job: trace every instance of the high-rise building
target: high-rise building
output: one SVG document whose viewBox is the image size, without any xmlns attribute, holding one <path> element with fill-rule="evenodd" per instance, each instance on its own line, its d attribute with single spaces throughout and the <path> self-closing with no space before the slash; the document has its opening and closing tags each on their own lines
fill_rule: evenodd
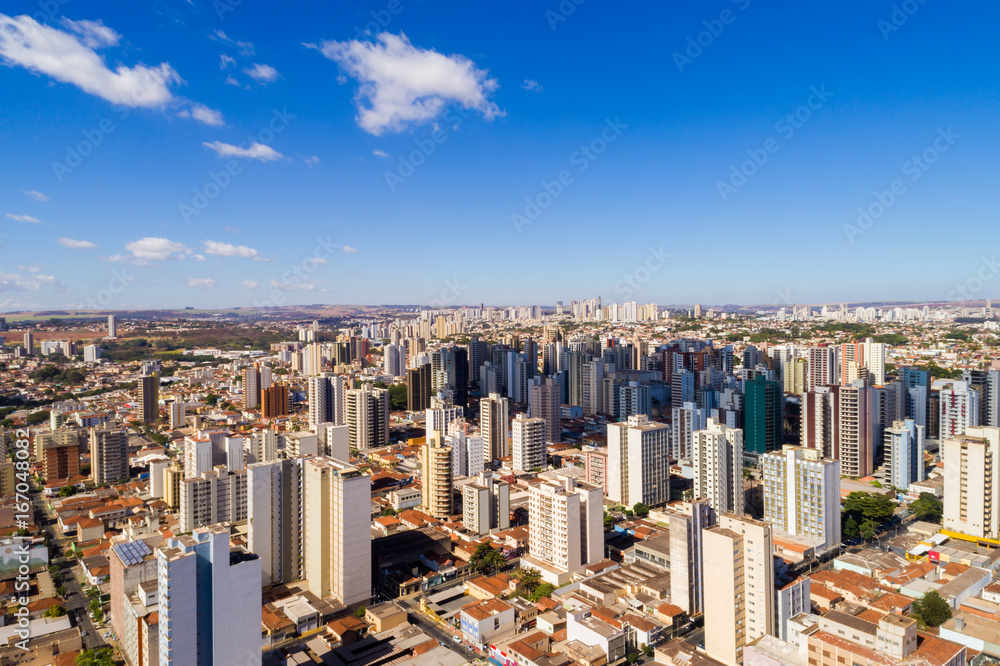
<svg viewBox="0 0 1000 666">
<path fill-rule="evenodd" d="M 159 389 L 160 379 L 159 372 L 154 372 L 140 376 L 138 380 L 139 402 L 141 421 L 146 424 L 154 423 L 159 418 Z"/>
<path fill-rule="evenodd" d="M 483 438 L 484 452 L 484 462 L 488 463 L 510 455 L 509 432 L 509 399 L 496 393 L 491 393 L 489 396 L 480 400 L 480 427 Z"/>
<path fill-rule="evenodd" d="M 960 437 L 970 427 L 979 426 L 979 403 L 980 395 L 978 391 L 973 390 L 968 382 L 960 381 L 942 383 L 939 393 L 940 404 L 939 435 L 941 439 Z"/>
<path fill-rule="evenodd" d="M 703 571 L 704 551 L 703 532 L 716 524 L 716 514 L 706 499 L 699 499 L 689 502 L 679 502 L 668 506 L 667 523 L 669 527 L 670 571 L 670 595 L 671 603 L 684 609 L 691 617 L 703 613 L 705 584 Z"/>
<path fill-rule="evenodd" d="M 645 415 L 634 415 L 625 422 L 607 424 L 608 498 L 630 508 L 638 502 L 649 506 L 660 506 L 670 500 L 669 483 L 670 457 L 669 452 L 670 425 L 650 421 Z"/>
<path fill-rule="evenodd" d="M 875 431 L 875 422 L 876 414 L 872 413 L 873 401 L 871 388 L 865 380 L 856 380 L 844 386 L 835 386 L 832 390 L 834 394 L 833 449 L 832 455 L 825 456 L 841 461 L 841 475 L 860 479 L 874 472 Z"/>
<path fill-rule="evenodd" d="M 600 414 L 605 412 L 604 399 L 604 379 L 606 372 L 606 364 L 598 359 L 581 364 L 581 405 L 585 414 Z"/>
<path fill-rule="evenodd" d="M 693 433 L 706 427 L 707 409 L 699 408 L 694 402 L 687 402 L 678 407 L 672 409 L 671 436 L 671 456 L 676 459 L 691 460 L 692 454 Z"/>
<path fill-rule="evenodd" d="M 424 410 L 429 407 L 432 394 L 431 371 L 431 365 L 426 363 L 406 370 L 407 395 L 407 410 L 415 412 Z"/>
<path fill-rule="evenodd" d="M 892 427 L 884 429 L 884 469 L 885 477 L 892 487 L 907 490 L 910 484 L 925 480 L 924 457 L 924 427 L 918 425 L 911 419 L 893 421 Z"/>
<path fill-rule="evenodd" d="M 43 475 L 48 484 L 69 480 L 80 476 L 80 451 L 79 430 L 72 428 L 60 428 L 53 431 L 35 434 L 35 443 L 36 459 L 40 458 L 43 462 Z"/>
<path fill-rule="evenodd" d="M 196 530 L 191 535 L 171 538 L 157 551 L 159 591 L 159 665 L 186 664 L 193 666 L 236 666 L 259 665 L 262 660 L 260 645 L 261 623 L 261 587 L 247 582 L 260 580 L 260 558 L 241 547 L 230 546 L 230 525 L 216 525 Z"/>
<path fill-rule="evenodd" d="M 250 464 L 247 468 L 248 520 L 248 549 L 261 557 L 262 586 L 291 582 L 303 578 L 302 560 L 304 554 L 303 547 L 304 478 L 302 457 Z"/>
<path fill-rule="evenodd" d="M 308 458 L 304 463 L 304 479 L 305 499 L 304 519 L 305 573 L 310 591 L 322 598 L 332 596 L 346 606 L 367 602 L 371 595 L 371 571 L 372 561 L 370 527 L 371 487 L 370 478 L 348 463 L 325 457 Z"/>
<path fill-rule="evenodd" d="M 834 385 L 838 383 L 837 351 L 836 347 L 819 346 L 807 349 L 808 372 L 807 390 L 812 391 L 818 387 Z"/>
<path fill-rule="evenodd" d="M 943 524 L 945 529 L 979 538 L 1000 539 L 1000 478 L 997 473 L 1000 468 L 1000 428 L 988 426 L 984 427 L 970 426 L 960 437 L 943 439 L 941 444 L 944 467 L 944 486 L 943 491 L 944 517 Z"/>
<path fill-rule="evenodd" d="M 801 357 L 791 359 L 783 368 L 784 393 L 789 393 L 802 394 L 807 390 L 808 384 L 809 372 L 808 374 L 809 364 L 808 359 Z"/>
<path fill-rule="evenodd" d="M 148 641 L 142 641 L 140 635 L 143 626 L 150 627 L 149 614 L 145 608 L 146 604 L 133 603 L 133 598 L 139 590 L 149 590 L 155 594 L 158 590 L 157 575 L 157 559 L 155 551 L 163 542 L 163 536 L 158 532 L 134 540 L 124 534 L 113 536 L 108 551 L 110 599 L 110 623 L 123 654 L 130 665 L 154 663 L 159 650 L 158 633 Z M 152 653 L 153 662 L 146 662 L 140 656 L 143 652 Z M 152 623 L 154 633 L 158 627 L 157 616 Z M 133 611 L 133 607 L 141 607 L 138 613 Z"/>
<path fill-rule="evenodd" d="M 277 383 L 261 391 L 261 416 L 266 419 L 271 418 L 275 418 L 288 415 L 290 412 L 290 397 L 288 384 L 284 383 Z"/>
<path fill-rule="evenodd" d="M 758 376 L 744 383 L 745 398 L 744 403 L 744 441 L 746 453 L 760 455 L 778 449 L 783 440 L 783 423 L 784 397 L 781 385 L 777 382 L 766 379 L 762 376 Z"/>
<path fill-rule="evenodd" d="M 406 366 L 406 356 L 405 349 L 402 345 L 388 344 L 383 347 L 383 371 L 393 377 L 399 377 L 403 376 Z"/>
<path fill-rule="evenodd" d="M 770 525 L 750 518 L 729 514 L 719 515 L 718 526 L 705 530 L 703 537 L 705 593 L 704 597 L 705 649 L 708 655 L 725 664 L 742 664 L 742 651 L 746 645 L 768 634 L 774 634 L 775 600 L 773 553 L 773 541 Z"/>
<path fill-rule="evenodd" d="M 470 532 L 482 536 L 496 530 L 504 531 L 510 527 L 510 488 L 508 483 L 497 478 L 490 472 L 480 472 L 475 482 L 463 485 L 462 492 L 463 524 Z"/>
<path fill-rule="evenodd" d="M 108 328 L 107 337 L 110 338 L 117 338 L 117 326 L 116 315 L 108 315 L 107 322 L 107 330 Z"/>
<path fill-rule="evenodd" d="M 872 384 L 879 386 L 885 384 L 885 364 L 887 344 L 874 342 L 871 338 L 867 338 L 863 344 L 863 363 L 868 372 L 869 379 Z"/>
<path fill-rule="evenodd" d="M 422 510 L 436 518 L 446 521 L 453 513 L 453 490 L 452 451 L 451 446 L 447 445 L 440 431 L 429 431 L 426 443 L 421 449 L 421 458 Z"/>
<path fill-rule="evenodd" d="M 561 393 L 559 385 L 553 377 L 544 378 L 536 377 L 534 381 L 529 388 L 529 417 L 543 419 L 545 423 L 545 438 L 547 442 L 557 443 L 561 442 L 562 429 L 561 408 Z"/>
<path fill-rule="evenodd" d="M 246 469 L 229 472 L 221 465 L 197 477 L 185 478 L 180 483 L 180 499 L 179 524 L 181 532 L 190 532 L 197 528 L 224 522 L 239 522 L 247 520 L 248 504 L 247 477 Z"/>
<path fill-rule="evenodd" d="M 693 449 L 694 475 L 694 497 L 707 499 L 711 507 L 718 513 L 733 513 L 741 516 L 744 511 L 743 466 L 743 434 L 742 430 L 725 426 L 713 418 L 708 418 L 705 429 L 694 433 Z"/>
<path fill-rule="evenodd" d="M 102 351 L 99 346 L 92 344 L 84 346 L 84 361 L 88 363 L 97 363 L 102 357 Z"/>
<path fill-rule="evenodd" d="M 255 409 L 259 407 L 261 398 L 260 373 L 255 363 L 242 369 L 241 373 L 242 379 L 243 403 L 244 408 L 249 409 Z"/>
<path fill-rule="evenodd" d="M 556 471 L 553 479 L 540 479 L 529 486 L 529 555 L 522 557 L 523 565 L 538 569 L 544 581 L 560 586 L 585 567 L 600 560 L 604 553 L 603 530 L 603 491 L 599 487 L 577 481 L 575 477 L 561 475 Z"/>
<path fill-rule="evenodd" d="M 32 332 L 29 331 L 24 333 L 23 338 L 23 344 L 24 350 L 26 355 L 33 355 L 34 351 L 34 337 Z"/>
<path fill-rule="evenodd" d="M 764 520 L 779 529 L 791 535 L 821 540 L 817 552 L 823 552 L 838 545 L 841 537 L 840 486 L 840 462 L 822 458 L 821 452 L 815 449 L 786 445 L 782 450 L 764 454 L 762 458 L 762 472 L 764 503 Z"/>
<path fill-rule="evenodd" d="M 186 402 L 179 398 L 175 398 L 169 405 L 169 425 L 171 429 L 177 429 L 185 427 L 186 413 Z"/>
<path fill-rule="evenodd" d="M 512 437 L 511 441 L 512 457 L 512 467 L 517 470 L 528 471 L 543 469 L 547 466 L 546 421 L 541 418 L 529 418 L 520 413 L 512 422 L 511 427 Z"/>
<path fill-rule="evenodd" d="M 379 388 L 375 388 L 370 384 L 365 384 L 360 388 L 345 391 L 346 423 L 348 427 L 350 448 L 363 450 L 389 445 L 389 405 L 388 390 Z"/>
<path fill-rule="evenodd" d="M 914 367 L 905 366 L 900 369 L 900 379 L 907 390 L 907 401 L 905 418 L 913 419 L 918 425 L 929 427 L 929 405 L 931 385 L 930 374 L 927 370 Z"/>
<path fill-rule="evenodd" d="M 126 431 L 114 428 L 92 427 L 89 432 L 91 460 L 91 476 L 96 486 L 129 479 L 128 436 Z"/>
<path fill-rule="evenodd" d="M 335 425 L 346 425 L 346 413 L 345 398 L 347 387 L 346 378 L 342 375 L 334 375 L 327 372 L 320 375 L 308 378 L 308 403 L 309 423 L 312 427 L 320 423 L 331 423 Z"/>
</svg>

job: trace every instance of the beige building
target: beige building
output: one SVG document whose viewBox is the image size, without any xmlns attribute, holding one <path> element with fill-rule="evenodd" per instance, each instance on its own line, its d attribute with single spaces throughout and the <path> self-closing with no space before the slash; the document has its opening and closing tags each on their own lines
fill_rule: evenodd
<svg viewBox="0 0 1000 666">
<path fill-rule="evenodd" d="M 1000 534 L 1000 481 L 997 477 L 997 466 L 1000 462 L 1000 427 L 968 427 L 963 437 L 943 440 L 941 445 L 944 465 L 944 528 L 979 538 L 997 539 Z"/>
<path fill-rule="evenodd" d="M 128 441 L 128 434 L 123 429 L 95 428 L 90 428 L 91 475 L 95 484 L 100 485 L 121 480 L 128 480 L 129 476 Z"/>
<path fill-rule="evenodd" d="M 529 487 L 529 555 L 522 558 L 524 565 L 539 569 L 544 580 L 558 586 L 563 584 L 586 566 L 600 560 L 604 555 L 603 524 L 603 489 L 577 480 L 574 476 L 562 476 L 557 470 L 550 478 L 540 478 Z"/>
<path fill-rule="evenodd" d="M 773 543 L 770 526 L 763 522 L 730 514 L 720 515 L 717 526 L 704 531 L 703 572 L 705 582 L 704 603 L 705 625 L 705 650 L 710 656 L 727 664 L 738 664 L 742 662 L 742 651 L 746 645 L 767 634 L 774 634 L 775 602 Z"/>
<path fill-rule="evenodd" d="M 485 535 L 494 530 L 507 530 L 510 526 L 510 487 L 508 483 L 497 478 L 490 472 L 481 472 L 478 476 L 476 482 L 467 484 L 462 487 L 463 525 L 470 531 L 479 535 Z"/>
<path fill-rule="evenodd" d="M 427 442 L 421 450 L 422 478 L 422 510 L 434 517 L 446 521 L 453 513 L 452 460 L 452 447 L 444 443 L 442 432 L 432 431 Z"/>
<path fill-rule="evenodd" d="M 715 419 L 709 418 L 705 429 L 695 432 L 693 437 L 694 491 L 694 498 L 705 498 L 717 513 L 732 513 L 741 516 L 744 512 L 743 471 L 743 430 L 734 428 L 730 428 L 720 423 Z"/>
<path fill-rule="evenodd" d="M 640 502 L 650 506 L 664 505 L 669 499 L 669 472 L 670 466 L 669 443 L 670 425 L 650 421 L 645 414 L 631 416 L 624 422 L 609 424 L 607 428 L 607 476 L 608 498 L 629 508 Z"/>
<path fill-rule="evenodd" d="M 246 469 L 228 473 L 225 466 L 220 466 L 198 477 L 184 479 L 180 481 L 180 501 L 179 520 L 180 532 L 191 532 L 200 527 L 205 527 L 223 522 L 242 522 L 247 520 L 247 476 Z"/>
<path fill-rule="evenodd" d="M 510 455 L 509 432 L 509 399 L 496 393 L 491 393 L 489 396 L 480 400 L 480 425 L 483 438 L 484 452 L 483 458 L 485 463 Z"/>
<path fill-rule="evenodd" d="M 371 597 L 371 540 L 370 527 L 371 505 L 371 485 L 369 477 L 347 463 L 328 457 L 317 457 L 306 460 L 304 466 L 304 524 L 305 572 L 309 591 L 321 598 L 332 596 L 347 606 L 365 602 Z"/>
</svg>

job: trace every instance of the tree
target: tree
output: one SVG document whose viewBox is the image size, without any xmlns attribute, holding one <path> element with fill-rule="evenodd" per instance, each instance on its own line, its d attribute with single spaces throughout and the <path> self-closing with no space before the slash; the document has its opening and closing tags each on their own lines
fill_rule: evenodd
<svg viewBox="0 0 1000 666">
<path fill-rule="evenodd" d="M 604 519 L 603 517 L 604 525 L 604 529 L 606 532 L 611 530 L 615 523 L 614 517 L 606 512 L 604 512 Z"/>
<path fill-rule="evenodd" d="M 918 499 L 912 502 L 909 506 L 910 512 L 919 520 L 923 520 L 933 522 L 940 523 L 943 515 L 943 502 L 930 493 L 924 492 L 919 495 Z"/>
<path fill-rule="evenodd" d="M 529 596 L 529 601 L 536 602 L 543 598 L 549 597 L 555 589 L 551 583 L 543 582 L 537 586 L 533 592 Z"/>
<path fill-rule="evenodd" d="M 525 593 L 530 597 L 536 590 L 541 582 L 541 571 L 530 567 L 519 567 L 511 576 L 518 581 L 520 590 Z"/>
<path fill-rule="evenodd" d="M 858 524 L 853 516 L 849 516 L 843 524 L 843 535 L 848 538 L 855 538 L 859 536 L 860 532 Z"/>
<path fill-rule="evenodd" d="M 354 617 L 360 619 L 364 617 L 366 613 L 366 609 L 364 606 L 360 606 L 353 614 Z"/>
<path fill-rule="evenodd" d="M 491 575 L 502 569 L 507 563 L 503 555 L 488 542 L 484 542 L 478 545 L 470 561 L 470 564 L 474 572 Z"/>
<path fill-rule="evenodd" d="M 398 384 L 394 384 L 388 387 L 388 394 L 391 411 L 396 411 L 405 410 L 407 406 L 407 386 L 404 382 Z"/>
<path fill-rule="evenodd" d="M 108 646 L 94 650 L 84 650 L 79 653 L 75 659 L 76 666 L 115 666 L 112 650 Z"/>
<path fill-rule="evenodd" d="M 386 507 L 382 509 L 381 514 L 382 517 L 392 516 L 396 516 L 397 514 L 396 510 L 391 507 Z"/>
<path fill-rule="evenodd" d="M 643 503 L 639 502 L 633 506 L 633 512 L 636 517 L 641 518 L 648 516 L 649 512 L 648 506 Z"/>
<path fill-rule="evenodd" d="M 65 608 L 61 605 L 56 605 L 49 608 L 45 611 L 44 616 L 48 618 L 56 618 L 64 616 L 67 612 Z"/>
<path fill-rule="evenodd" d="M 59 497 L 63 498 L 73 496 L 76 492 L 76 486 L 72 485 L 67 485 L 60 488 L 59 493 Z"/>
<path fill-rule="evenodd" d="M 219 396 L 215 394 L 208 394 L 205 398 L 204 402 L 207 406 L 214 407 L 218 404 Z"/>
<path fill-rule="evenodd" d="M 913 602 L 911 616 L 927 627 L 938 627 L 952 617 L 952 609 L 946 600 L 935 590 L 930 590 Z"/>
<path fill-rule="evenodd" d="M 64 585 L 60 585 L 57 589 L 57 594 L 61 597 L 65 598 L 67 596 L 68 592 L 68 588 Z"/>
<path fill-rule="evenodd" d="M 877 525 L 882 525 L 894 515 L 895 506 L 891 499 L 885 495 L 861 491 L 849 493 L 843 504 L 844 511 L 851 515 L 855 520 L 870 521 Z"/>
</svg>

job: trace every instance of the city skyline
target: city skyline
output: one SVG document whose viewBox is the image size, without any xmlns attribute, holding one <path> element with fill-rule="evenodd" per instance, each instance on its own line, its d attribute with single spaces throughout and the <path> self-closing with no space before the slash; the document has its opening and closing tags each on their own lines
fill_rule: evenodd
<svg viewBox="0 0 1000 666">
<path fill-rule="evenodd" d="M 178 2 L 116 8 L 113 14 L 78 4 L 12 2 L 0 16 L 0 82 L 8 92 L 0 169 L 0 310 L 217 308 L 320 303 L 532 303 L 600 296 L 606 301 L 796 304 L 886 299 L 935 302 L 992 298 L 997 264 L 990 252 L 969 251 L 971 237 L 985 248 L 997 196 L 987 164 L 996 150 L 996 74 L 986 32 L 998 10 L 920 3 L 770 8 L 745 0 L 695 7 L 606 6 L 588 2 L 469 10 L 454 3 L 372 2 L 354 7 L 294 8 L 276 14 L 233 0 L 210 4 Z M 710 240 L 701 253 L 686 248 L 702 233 Z M 825 265 L 838 271 L 834 281 L 814 269 Z"/>
</svg>

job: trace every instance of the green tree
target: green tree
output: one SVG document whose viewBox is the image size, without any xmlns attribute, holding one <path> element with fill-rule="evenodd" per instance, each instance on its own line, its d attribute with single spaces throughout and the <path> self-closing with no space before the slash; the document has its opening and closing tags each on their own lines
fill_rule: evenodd
<svg viewBox="0 0 1000 666">
<path fill-rule="evenodd" d="M 940 523 L 943 515 L 943 503 L 932 494 L 924 492 L 919 495 L 918 499 L 912 502 L 909 506 L 910 512 L 919 520 L 923 520 L 938 523 Z"/>
<path fill-rule="evenodd" d="M 388 387 L 388 393 L 391 411 L 398 411 L 405 410 L 407 406 L 407 387 L 405 383 L 401 383 L 397 384 L 394 384 Z"/>
<path fill-rule="evenodd" d="M 385 507 L 381 512 L 381 517 L 393 516 L 397 516 L 397 511 L 391 507 Z"/>
<path fill-rule="evenodd" d="M 604 531 L 611 531 L 615 523 L 615 520 L 613 516 L 606 512 L 604 512 L 604 516 L 603 520 L 604 524 Z"/>
<path fill-rule="evenodd" d="M 366 613 L 366 609 L 364 606 L 360 606 L 359 608 L 354 611 L 353 616 L 359 619 L 363 618 Z"/>
<path fill-rule="evenodd" d="M 857 538 L 860 534 L 860 530 L 857 522 L 853 516 L 849 516 L 843 524 L 843 535 L 848 538 Z"/>
<path fill-rule="evenodd" d="M 641 518 L 648 516 L 649 512 L 648 506 L 643 503 L 639 502 L 633 506 L 633 512 L 636 517 Z"/>
<path fill-rule="evenodd" d="M 508 563 L 500 551 L 492 547 L 489 542 L 483 542 L 478 546 L 469 562 L 474 572 L 491 575 L 502 569 Z"/>
<path fill-rule="evenodd" d="M 75 494 L 77 490 L 75 485 L 67 485 L 60 488 L 59 493 L 59 497 L 63 498 L 71 496 Z"/>
<path fill-rule="evenodd" d="M 518 581 L 520 590 L 530 596 L 537 588 L 541 582 L 541 571 L 530 567 L 519 567 L 511 576 Z"/>
<path fill-rule="evenodd" d="M 849 493 L 843 504 L 844 511 L 851 515 L 857 520 L 870 521 L 877 525 L 882 525 L 894 515 L 895 506 L 891 499 L 885 495 L 861 491 Z"/>
<path fill-rule="evenodd" d="M 543 582 L 537 586 L 533 592 L 529 596 L 529 601 L 536 602 L 543 598 L 549 597 L 555 589 L 553 585 L 547 582 Z"/>
<path fill-rule="evenodd" d="M 93 650 L 84 650 L 79 653 L 75 659 L 76 666 L 115 666 L 112 650 L 108 647 L 103 647 Z"/>
<path fill-rule="evenodd" d="M 44 616 L 48 618 L 56 618 L 61 617 L 67 614 L 66 609 L 61 605 L 56 605 L 49 608 L 45 611 Z"/>
<path fill-rule="evenodd" d="M 65 598 L 66 597 L 68 593 L 68 588 L 64 585 L 62 585 L 57 588 L 57 594 L 61 597 Z"/>
<path fill-rule="evenodd" d="M 207 406 L 214 407 L 218 404 L 219 399 L 220 399 L 218 395 L 214 394 L 209 394 L 205 397 L 204 401 Z"/>
<path fill-rule="evenodd" d="M 946 600 L 935 590 L 930 590 L 913 602 L 911 616 L 927 627 L 938 627 L 952 617 L 952 609 Z"/>
</svg>

